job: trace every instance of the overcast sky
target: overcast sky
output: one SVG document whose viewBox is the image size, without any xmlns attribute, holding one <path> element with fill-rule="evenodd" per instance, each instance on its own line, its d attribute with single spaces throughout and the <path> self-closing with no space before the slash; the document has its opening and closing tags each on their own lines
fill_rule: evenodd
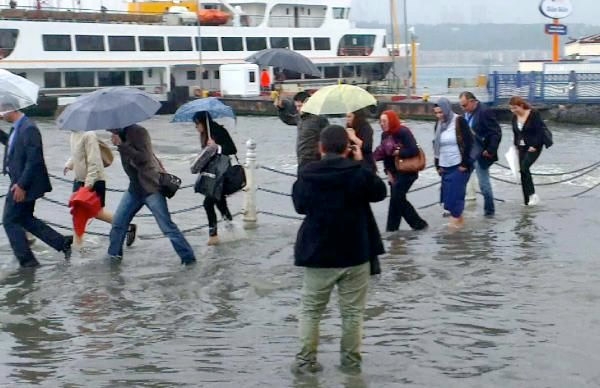
<svg viewBox="0 0 600 388">
<path fill-rule="evenodd" d="M 402 23 L 402 4 L 406 1 L 408 24 L 468 23 L 547 23 L 551 20 L 541 15 L 538 9 L 540 0 L 396 0 L 400 11 L 399 23 Z M 379 21 L 383 23 L 389 23 L 389 0 L 353 0 L 353 19 L 364 21 Z M 582 23 L 600 25 L 600 0 L 572 0 L 573 13 L 568 17 L 560 21 L 565 24 L 574 23 Z"/>
</svg>

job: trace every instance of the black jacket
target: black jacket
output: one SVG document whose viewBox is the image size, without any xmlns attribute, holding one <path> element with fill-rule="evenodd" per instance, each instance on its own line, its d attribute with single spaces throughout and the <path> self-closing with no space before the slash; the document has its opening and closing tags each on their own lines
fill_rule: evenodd
<svg viewBox="0 0 600 388">
<path fill-rule="evenodd" d="M 386 187 L 382 180 L 360 163 L 337 156 L 327 156 L 322 160 L 310 163 L 300 170 L 298 179 L 293 186 L 292 197 L 297 213 L 306 215 L 298 232 L 295 248 L 295 265 L 307 267 L 330 268 L 341 268 L 359 265 L 384 252 L 383 245 L 370 208 L 370 202 L 382 201 L 386 196 Z"/>
<path fill-rule="evenodd" d="M 41 134 L 35 123 L 27 117 L 23 117 L 18 129 L 11 151 L 8 150 L 8 140 L 10 135 L 0 129 L 0 142 L 5 145 L 4 170 L 5 175 L 8 169 L 11 184 L 17 184 L 26 191 L 26 201 L 32 201 L 41 197 L 47 192 L 53 191 L 44 158 Z"/>
<path fill-rule="evenodd" d="M 128 191 L 144 197 L 151 194 L 159 192 L 159 178 L 161 166 L 153 151 L 150 135 L 146 129 L 134 123 L 133 125 L 123 128 L 119 133 L 122 142 L 117 148 L 120 153 L 122 165 L 125 172 L 129 176 L 130 183 Z"/>
<path fill-rule="evenodd" d="M 477 160 L 484 165 L 489 166 L 498 160 L 498 150 L 502 135 L 501 129 L 492 110 L 488 108 L 478 101 L 477 107 L 468 121 L 474 135 L 475 143 L 473 149 L 472 159 Z M 493 155 L 491 159 L 486 158 L 481 154 L 486 150 Z"/>
<path fill-rule="evenodd" d="M 529 115 L 523 126 L 522 130 L 518 130 L 517 119 L 516 115 L 513 115 L 512 121 L 513 139 L 513 144 L 518 147 L 522 137 L 526 147 L 533 147 L 541 151 L 544 140 L 544 130 L 546 126 L 540 114 L 537 110 L 531 110 Z"/>
<path fill-rule="evenodd" d="M 320 157 L 318 148 L 318 144 L 321 130 L 325 128 L 329 124 L 328 120 L 324 117 L 307 113 L 298 114 L 293 104 L 287 100 L 283 100 L 283 108 L 278 108 L 280 120 L 289 125 L 297 125 L 298 130 L 296 147 L 297 155 L 298 167 L 303 166 L 310 162 L 318 160 Z"/>
</svg>

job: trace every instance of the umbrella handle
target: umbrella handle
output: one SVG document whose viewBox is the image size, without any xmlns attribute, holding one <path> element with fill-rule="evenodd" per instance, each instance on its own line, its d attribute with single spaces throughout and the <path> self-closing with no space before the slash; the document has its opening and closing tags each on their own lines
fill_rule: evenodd
<svg viewBox="0 0 600 388">
<path fill-rule="evenodd" d="M 211 136 L 210 126 L 210 123 L 208 119 L 208 114 L 206 117 L 206 127 L 208 138 L 209 139 L 213 138 Z"/>
</svg>

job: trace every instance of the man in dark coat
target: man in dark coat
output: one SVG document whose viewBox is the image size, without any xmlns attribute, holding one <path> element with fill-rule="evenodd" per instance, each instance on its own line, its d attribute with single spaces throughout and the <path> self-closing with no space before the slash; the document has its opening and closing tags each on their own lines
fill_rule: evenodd
<svg viewBox="0 0 600 388">
<path fill-rule="evenodd" d="M 296 211 L 306 216 L 299 230 L 295 246 L 295 265 L 305 267 L 304 273 L 302 307 L 300 322 L 301 351 L 297 354 L 292 369 L 295 373 L 316 372 L 322 368 L 317 361 L 317 347 L 319 340 L 319 322 L 333 289 L 337 284 L 342 318 L 341 363 L 343 368 L 360 369 L 361 360 L 362 324 L 370 270 L 369 259 L 383 252 L 383 245 L 370 208 L 370 202 L 382 201 L 386 196 L 386 186 L 378 176 L 360 163 L 363 155 L 358 147 L 352 147 L 354 161 L 347 158 L 350 151 L 347 133 L 342 126 L 330 125 L 321 132 L 319 148 L 323 159 L 307 164 L 299 173 L 298 180 L 294 183 L 292 197 Z"/>
<path fill-rule="evenodd" d="M 460 104 L 465 113 L 465 118 L 469 125 L 473 133 L 475 140 L 472 150 L 472 159 L 475 160 L 475 169 L 479 183 L 480 189 L 484 197 L 484 214 L 492 217 L 495 213 L 494 199 L 492 187 L 490 180 L 489 171 L 490 166 L 498 159 L 498 150 L 502 134 L 501 129 L 495 117 L 493 111 L 482 105 L 470 91 L 464 91 L 459 96 Z"/>
<path fill-rule="evenodd" d="M 293 99 L 293 104 L 287 100 L 277 100 L 276 105 L 280 119 L 285 123 L 289 125 L 297 125 L 297 141 L 296 145 L 298 166 L 298 170 L 308 163 L 319 159 L 320 155 L 318 149 L 318 144 L 320 132 L 328 125 L 328 120 L 324 117 L 308 113 L 301 113 L 302 107 L 306 102 L 310 96 L 307 92 L 298 92 Z"/>
<path fill-rule="evenodd" d="M 3 175 L 9 174 L 10 184 L 6 198 L 3 216 L 3 225 L 13 251 L 22 267 L 37 267 L 39 263 L 30 248 L 27 240 L 25 231 L 29 232 L 56 250 L 64 253 L 66 259 L 70 258 L 71 254 L 72 236 L 64 236 L 56 231 L 34 216 L 35 203 L 37 199 L 43 197 L 45 193 L 52 190 L 44 158 L 41 134 L 35 123 L 18 110 L 16 102 L 7 102 L 10 98 L 5 98 L 0 104 L 0 114 L 4 120 L 12 124 L 9 135 L 0 129 L 0 142 L 5 145 L 3 169 Z"/>
</svg>

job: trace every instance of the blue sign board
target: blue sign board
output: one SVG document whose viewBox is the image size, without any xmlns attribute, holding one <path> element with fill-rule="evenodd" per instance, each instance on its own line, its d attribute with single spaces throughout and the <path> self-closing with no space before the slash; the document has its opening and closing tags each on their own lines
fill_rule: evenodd
<svg viewBox="0 0 600 388">
<path fill-rule="evenodd" d="M 546 34 L 557 35 L 566 35 L 567 33 L 567 26 L 562 24 L 545 24 L 545 32 Z"/>
</svg>

